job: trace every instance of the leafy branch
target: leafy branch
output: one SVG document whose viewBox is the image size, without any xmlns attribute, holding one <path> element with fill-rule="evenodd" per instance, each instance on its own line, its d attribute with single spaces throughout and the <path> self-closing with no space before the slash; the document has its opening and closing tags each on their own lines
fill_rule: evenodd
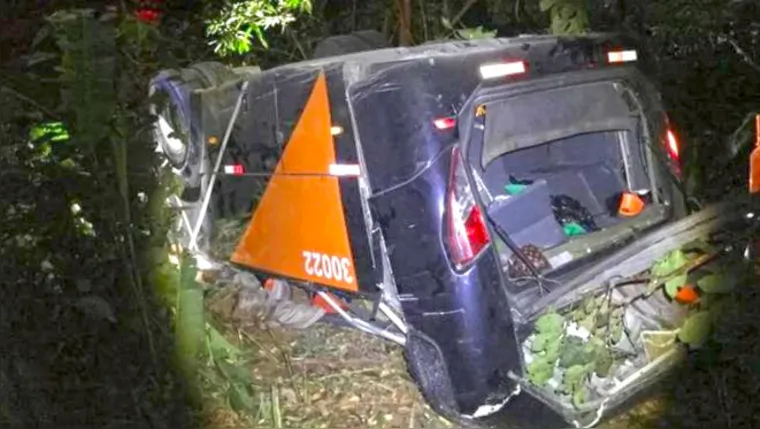
<svg viewBox="0 0 760 429">
<path fill-rule="evenodd" d="M 557 35 L 570 34 L 583 34 L 588 30 L 589 22 L 587 3 L 585 0 L 541 0 L 539 5 L 542 12 L 548 12 L 550 16 L 550 32 Z"/>
<path fill-rule="evenodd" d="M 275 27 L 285 28 L 290 24 L 294 22 L 298 13 L 311 13 L 311 0 L 225 0 L 220 8 L 215 4 L 215 10 L 208 11 L 210 17 L 207 21 L 206 33 L 215 52 L 223 57 L 236 54 L 240 55 L 250 52 L 255 40 L 265 47 L 269 46 L 264 32 Z"/>
</svg>

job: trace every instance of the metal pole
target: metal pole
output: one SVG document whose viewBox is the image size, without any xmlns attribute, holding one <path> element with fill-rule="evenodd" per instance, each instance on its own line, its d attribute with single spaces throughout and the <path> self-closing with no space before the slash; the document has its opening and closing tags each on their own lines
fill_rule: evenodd
<svg viewBox="0 0 760 429">
<path fill-rule="evenodd" d="M 231 118 L 229 122 L 223 139 L 220 148 L 214 167 L 208 187 L 205 193 L 199 216 L 190 238 L 189 249 L 193 251 L 197 250 L 197 238 L 200 232 L 201 227 L 206 216 L 211 197 L 212 192 L 214 188 L 217 175 L 221 165 L 223 155 L 229 140 L 235 122 L 239 114 L 243 98 L 246 94 L 249 83 L 246 79 L 243 83 Z"/>
</svg>

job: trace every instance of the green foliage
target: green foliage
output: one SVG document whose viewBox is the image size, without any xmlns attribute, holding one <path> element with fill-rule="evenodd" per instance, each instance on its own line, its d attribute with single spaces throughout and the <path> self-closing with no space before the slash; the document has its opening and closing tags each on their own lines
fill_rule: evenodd
<svg viewBox="0 0 760 429">
<path fill-rule="evenodd" d="M 592 356 L 588 349 L 584 340 L 578 337 L 570 336 L 564 339 L 560 354 L 559 365 L 565 368 L 569 368 L 573 366 L 587 363 Z"/>
<path fill-rule="evenodd" d="M 688 263 L 688 259 L 685 253 L 682 249 L 677 249 L 670 252 L 654 263 L 650 270 L 651 278 L 647 289 L 649 293 L 654 292 L 663 282 L 667 282 L 665 287 L 668 294 L 671 298 L 677 293 L 679 287 L 683 285 L 686 280 L 685 276 L 678 275 L 674 278 L 669 278 L 674 274 L 682 267 Z"/>
<path fill-rule="evenodd" d="M 553 377 L 555 361 L 550 361 L 546 356 L 537 356 L 533 361 L 528 364 L 527 368 L 528 378 L 531 383 L 537 386 L 543 386 Z"/>
<path fill-rule="evenodd" d="M 723 272 L 710 273 L 698 280 L 697 285 L 701 291 L 708 293 L 719 294 L 728 293 L 734 290 L 737 284 L 739 279 L 736 273 L 721 271 Z"/>
<path fill-rule="evenodd" d="M 675 271 L 687 263 L 688 261 L 684 253 L 681 249 L 676 249 L 669 253 L 659 260 L 654 263 L 651 269 L 651 275 L 658 277 L 663 277 Z"/>
<path fill-rule="evenodd" d="M 588 390 L 586 386 L 586 383 L 593 367 L 592 365 L 586 364 L 577 364 L 568 368 L 565 372 L 562 385 L 562 392 L 572 397 L 573 404 L 577 407 L 586 401 Z"/>
<path fill-rule="evenodd" d="M 541 333 L 555 335 L 558 337 L 562 333 L 564 321 L 564 317 L 552 309 L 537 319 L 535 326 L 536 332 Z"/>
<path fill-rule="evenodd" d="M 623 322 L 624 312 L 622 306 L 612 311 L 610 319 L 609 341 L 613 344 L 618 342 L 621 340 L 623 333 Z"/>
<path fill-rule="evenodd" d="M 588 3 L 584 0 L 540 0 L 540 8 L 542 12 L 548 12 L 550 16 L 550 33 L 557 35 L 569 35 L 582 34 L 587 31 L 589 23 L 588 10 Z"/>
<path fill-rule="evenodd" d="M 711 331 L 714 320 L 714 317 L 712 313 L 708 311 L 699 311 L 688 317 L 682 326 L 678 334 L 678 337 L 682 342 L 695 347 L 701 346 L 708 338 Z"/>
<path fill-rule="evenodd" d="M 311 12 L 311 0 L 225 0 L 218 3 L 210 3 L 211 9 L 206 13 L 210 16 L 207 21 L 206 32 L 210 43 L 216 53 L 223 57 L 235 54 L 244 54 L 250 52 L 254 40 L 268 48 L 268 43 L 264 33 L 268 30 L 275 27 L 284 28 L 294 22 L 297 14 Z"/>
<path fill-rule="evenodd" d="M 212 323 L 206 323 L 205 336 L 208 366 L 202 373 L 207 382 L 206 395 L 210 396 L 223 397 L 228 404 L 242 416 L 252 416 L 256 411 L 256 403 L 254 399 L 253 380 L 248 363 L 245 359 L 245 353 L 239 346 L 232 344 Z"/>
<path fill-rule="evenodd" d="M 197 369 L 198 361 L 204 340 L 204 332 L 205 322 L 204 311 L 203 288 L 196 280 L 196 271 L 193 260 L 188 255 L 183 255 L 180 262 L 179 286 L 177 290 L 175 325 L 177 345 L 177 356 L 180 367 L 185 374 L 192 377 Z"/>
<path fill-rule="evenodd" d="M 608 377 L 615 362 L 615 357 L 608 345 L 618 342 L 622 334 L 622 324 L 623 308 L 611 306 L 607 293 L 586 296 L 567 313 L 567 320 L 587 330 L 590 335 L 585 339 L 571 334 L 565 335 L 565 318 L 552 309 L 538 319 L 535 328 L 536 332 L 531 343 L 532 361 L 527 369 L 529 381 L 538 386 L 544 386 L 557 374 L 562 374 L 557 391 L 568 396 L 576 407 L 586 402 L 589 394 L 587 383 L 589 376 L 594 373 L 603 378 Z"/>
<path fill-rule="evenodd" d="M 610 309 L 605 294 L 595 297 L 591 296 L 584 299 L 569 315 L 569 319 L 575 323 L 587 321 L 592 336 L 587 340 L 571 335 L 565 335 L 565 317 L 553 310 L 546 312 L 536 321 L 534 334 L 531 345 L 532 360 L 527 368 L 528 380 L 538 386 L 545 386 L 555 373 L 556 366 L 564 376 L 559 388 L 562 393 L 569 395 L 577 406 L 585 401 L 589 390 L 582 384 L 593 371 L 601 377 L 606 377 L 614 362 L 613 356 L 606 346 L 606 340 L 611 323 L 618 323 L 622 327 L 622 312 L 618 309 Z"/>
<path fill-rule="evenodd" d="M 24 63 L 17 57 L 0 72 L 0 179 L 7 190 L 0 204 L 4 219 L 0 250 L 4 278 L 0 313 L 14 317 L 17 311 L 38 322 L 29 330 L 13 328 L 15 341 L 7 341 L 3 356 L 16 363 L 33 362 L 36 380 L 53 380 L 65 389 L 58 394 L 67 401 L 54 401 L 22 376 L 11 394 L 37 398 L 10 411 L 26 425 L 59 423 L 72 426 L 106 426 L 118 420 L 145 427 L 189 422 L 186 393 L 172 364 L 175 342 L 165 326 L 169 324 L 166 310 L 156 304 L 152 290 L 143 284 L 162 278 L 153 267 L 149 250 L 164 245 L 164 239 L 147 210 L 158 181 L 146 88 L 157 67 L 162 47 L 157 29 L 136 22 L 130 14 L 105 13 L 98 15 L 88 10 L 61 10 L 44 19 L 36 17 L 31 28 L 39 32 Z M 36 301 L 45 302 L 45 306 L 28 305 Z M 0 320 L 2 332 L 8 327 Z M 63 374 L 59 368 L 72 368 Z"/>
<path fill-rule="evenodd" d="M 540 353 L 546 351 L 550 344 L 555 341 L 560 337 L 556 336 L 552 333 L 538 333 L 534 338 L 531 344 L 531 351 L 535 353 Z"/>
<path fill-rule="evenodd" d="M 674 298 L 678 292 L 680 287 L 681 287 L 685 284 L 687 280 L 687 276 L 685 274 L 683 275 L 676 276 L 666 281 L 664 286 L 666 295 L 671 298 Z"/>
<path fill-rule="evenodd" d="M 58 142 L 67 141 L 69 138 L 69 133 L 65 126 L 62 122 L 50 122 L 46 123 L 42 123 L 33 127 L 30 132 L 30 139 L 33 144 L 37 144 L 51 142 Z"/>
<path fill-rule="evenodd" d="M 468 40 L 483 39 L 494 38 L 497 32 L 485 30 L 482 26 L 479 26 L 474 28 L 467 28 L 455 30 L 457 37 L 463 39 Z"/>
<path fill-rule="evenodd" d="M 117 101 L 115 89 L 116 57 L 115 59 L 116 33 L 113 23 L 92 19 L 92 11 L 81 10 L 77 11 L 60 11 L 47 18 L 54 28 L 53 33 L 58 47 L 62 53 L 59 78 L 61 91 L 62 110 L 70 111 L 73 115 L 70 127 L 75 144 L 81 145 L 90 151 L 103 139 L 108 137 Z"/>
<path fill-rule="evenodd" d="M 534 353 L 534 360 L 527 366 L 528 378 L 534 384 L 540 386 L 544 385 L 553 375 L 556 362 L 559 357 L 564 329 L 564 317 L 554 311 L 548 311 L 536 320 L 535 327 L 535 333 L 531 345 L 531 349 Z"/>
<path fill-rule="evenodd" d="M 594 366 L 594 372 L 600 377 L 604 378 L 608 376 L 611 368 L 614 362 L 613 356 L 609 349 L 603 346 L 597 348 L 597 355 L 595 359 Z"/>
<path fill-rule="evenodd" d="M 547 344 L 544 353 L 543 357 L 548 361 L 553 363 L 558 361 L 560 354 L 563 342 L 562 338 L 559 338 Z"/>
</svg>

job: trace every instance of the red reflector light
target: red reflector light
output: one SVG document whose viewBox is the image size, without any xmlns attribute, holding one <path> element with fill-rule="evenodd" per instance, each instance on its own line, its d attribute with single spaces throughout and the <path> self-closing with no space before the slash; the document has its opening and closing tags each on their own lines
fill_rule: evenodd
<svg viewBox="0 0 760 429">
<path fill-rule="evenodd" d="M 672 129 L 668 128 L 665 135 L 665 144 L 667 153 L 671 163 L 670 167 L 675 176 L 680 178 L 681 176 L 680 151 L 681 149 L 679 140 L 675 133 Z"/>
<path fill-rule="evenodd" d="M 225 165 L 224 170 L 225 174 L 236 175 L 241 175 L 245 174 L 245 170 L 243 165 L 239 164 L 234 164 L 236 165 Z"/>
<path fill-rule="evenodd" d="M 489 241 L 489 239 L 485 223 L 479 207 L 476 205 L 471 210 L 464 224 L 467 237 L 475 254 L 477 254 Z"/>
<path fill-rule="evenodd" d="M 446 207 L 447 215 L 447 242 L 453 263 L 460 269 L 476 258 L 489 243 L 490 239 L 482 213 L 476 203 L 464 169 L 465 167 L 459 149 L 455 147 L 452 152 L 451 169 Z"/>
<path fill-rule="evenodd" d="M 668 152 L 672 159 L 678 161 L 680 158 L 680 151 L 678 139 L 673 131 L 669 129 L 666 134 Z"/>
<path fill-rule="evenodd" d="M 441 118 L 434 120 L 434 124 L 437 129 L 440 130 L 446 130 L 451 129 L 455 127 L 457 122 L 455 117 L 447 117 L 445 118 Z"/>
</svg>

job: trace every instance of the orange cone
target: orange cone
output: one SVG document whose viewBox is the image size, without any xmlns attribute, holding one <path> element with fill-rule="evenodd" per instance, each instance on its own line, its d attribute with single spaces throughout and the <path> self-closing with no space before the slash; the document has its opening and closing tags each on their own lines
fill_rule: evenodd
<svg viewBox="0 0 760 429">
<path fill-rule="evenodd" d="M 640 214 L 643 210 L 645 206 L 644 200 L 637 194 L 633 192 L 629 191 L 625 191 L 622 195 L 620 201 L 618 212 L 619 215 L 625 217 L 634 217 Z"/>
</svg>

